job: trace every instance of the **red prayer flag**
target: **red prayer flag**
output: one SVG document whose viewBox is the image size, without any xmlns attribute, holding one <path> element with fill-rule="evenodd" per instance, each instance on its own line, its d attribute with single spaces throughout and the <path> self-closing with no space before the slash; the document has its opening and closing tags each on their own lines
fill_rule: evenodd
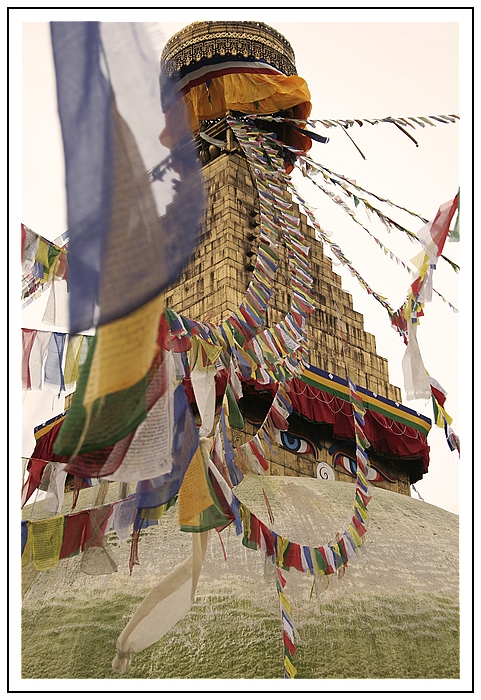
<svg viewBox="0 0 481 700">
<path fill-rule="evenodd" d="M 62 544 L 59 557 L 61 559 L 69 557 L 78 553 L 84 547 L 86 526 L 89 522 L 89 511 L 79 511 L 81 512 L 70 514 L 64 518 L 64 531 Z"/>
<path fill-rule="evenodd" d="M 263 468 L 266 472 L 269 467 L 269 465 L 267 461 L 255 444 L 254 440 L 251 440 L 249 443 L 251 449 L 254 454 L 258 460 L 262 468 Z"/>
<path fill-rule="evenodd" d="M 285 630 L 283 632 L 283 641 L 284 645 L 287 649 L 292 657 L 294 656 L 295 652 L 295 647 L 294 645 L 287 634 Z"/>
<path fill-rule="evenodd" d="M 294 567 L 296 569 L 300 571 L 304 571 L 302 561 L 300 545 L 296 543 L 291 543 L 289 549 L 287 550 L 284 562 L 284 566 Z"/>
<path fill-rule="evenodd" d="M 353 515 L 352 520 L 352 522 L 354 526 L 360 537 L 362 537 L 367 531 L 363 524 L 362 523 L 357 517 L 358 516 Z"/>
</svg>

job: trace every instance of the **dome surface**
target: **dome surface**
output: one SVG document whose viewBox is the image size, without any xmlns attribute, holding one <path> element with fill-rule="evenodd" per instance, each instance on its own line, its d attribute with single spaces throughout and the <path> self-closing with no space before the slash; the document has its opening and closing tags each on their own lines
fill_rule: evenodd
<svg viewBox="0 0 481 700">
<path fill-rule="evenodd" d="M 313 590 L 313 577 L 293 570 L 283 572 L 287 581 L 284 592 L 291 605 L 291 618 L 299 633 L 294 661 L 298 679 L 331 678 L 459 678 L 458 516 L 412 498 L 380 489 L 373 489 L 367 538 L 361 554 L 349 565 L 341 581 L 330 575 L 328 588 L 322 592 Z M 80 572 L 80 556 L 61 561 L 55 569 L 37 574 L 23 600 L 22 678 L 120 678 L 111 667 L 117 638 L 149 589 L 191 552 L 190 534 L 179 531 L 175 506 L 155 526 L 143 531 L 139 545 L 139 564 L 129 576 L 129 546 L 110 534 L 110 552 L 118 563 L 118 572 L 94 577 Z M 226 559 L 217 533 L 212 531 L 192 611 L 159 642 L 135 656 L 124 678 L 282 678 L 282 639 L 275 581 L 262 553 L 244 548 L 232 525 L 221 533 Z M 236 488 L 237 495 L 264 523 L 269 523 L 261 486 L 265 490 L 276 521 L 272 527 L 280 534 L 303 545 L 318 546 L 331 541 L 350 513 L 354 492 L 354 484 L 294 477 L 250 477 Z"/>
</svg>

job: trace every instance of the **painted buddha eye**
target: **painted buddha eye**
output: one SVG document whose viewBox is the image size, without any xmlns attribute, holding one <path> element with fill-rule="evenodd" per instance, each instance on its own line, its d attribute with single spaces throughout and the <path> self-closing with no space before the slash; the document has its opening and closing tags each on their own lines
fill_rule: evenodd
<svg viewBox="0 0 481 700">
<path fill-rule="evenodd" d="M 380 473 L 373 468 L 374 467 L 369 466 L 368 468 L 367 475 L 367 479 L 372 482 L 380 481 L 384 480 Z"/>
<path fill-rule="evenodd" d="M 348 473 L 355 477 L 357 472 L 356 459 L 342 452 L 335 452 L 333 456 L 333 466 L 343 468 Z M 367 475 L 368 481 L 372 483 L 386 481 L 390 483 L 395 483 L 395 480 L 390 477 L 377 467 L 373 465 L 369 465 Z"/>
<path fill-rule="evenodd" d="M 281 431 L 281 442 L 283 447 L 287 450 L 293 453 L 298 454 L 302 454 L 313 453 L 313 449 L 309 442 L 303 439 L 289 433 Z"/>
<path fill-rule="evenodd" d="M 338 453 L 334 455 L 333 466 L 341 466 L 342 468 L 353 476 L 356 476 L 357 467 L 356 462 L 353 458 L 348 455 L 342 453 Z"/>
</svg>

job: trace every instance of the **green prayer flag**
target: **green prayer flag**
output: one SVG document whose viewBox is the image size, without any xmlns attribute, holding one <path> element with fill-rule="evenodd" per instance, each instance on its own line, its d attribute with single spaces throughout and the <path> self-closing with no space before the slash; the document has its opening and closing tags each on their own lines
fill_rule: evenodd
<svg viewBox="0 0 481 700">
<path fill-rule="evenodd" d="M 232 427 L 240 430 L 244 428 L 244 420 L 237 403 L 235 397 L 233 390 L 229 383 L 227 382 L 225 392 L 227 397 L 229 414 L 228 417 L 229 425 Z"/>
</svg>

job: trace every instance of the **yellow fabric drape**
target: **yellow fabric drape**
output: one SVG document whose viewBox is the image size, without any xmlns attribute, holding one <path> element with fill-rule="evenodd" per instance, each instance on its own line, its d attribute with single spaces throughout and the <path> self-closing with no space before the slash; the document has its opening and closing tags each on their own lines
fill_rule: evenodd
<svg viewBox="0 0 481 700">
<path fill-rule="evenodd" d="M 160 137 L 161 143 L 170 149 L 183 138 L 191 136 L 189 130 L 197 133 L 200 121 L 221 118 L 230 110 L 250 114 L 270 114 L 295 108 L 295 118 L 303 119 L 308 117 L 311 111 L 310 94 L 307 84 L 303 78 L 297 76 L 234 73 L 212 78 L 208 88 L 206 83 L 194 86 L 168 109 L 166 116 L 166 126 Z M 185 108 L 187 108 L 187 125 L 184 114 Z"/>
<path fill-rule="evenodd" d="M 195 121 L 217 118 L 224 115 L 227 110 L 239 111 L 246 113 L 268 114 L 284 110 L 301 103 L 310 101 L 310 93 L 305 80 L 298 76 L 244 74 L 236 73 L 213 78 L 207 90 L 206 83 L 192 87 L 183 99 L 189 110 L 195 115 Z M 188 118 L 193 119 L 192 114 Z"/>
</svg>

